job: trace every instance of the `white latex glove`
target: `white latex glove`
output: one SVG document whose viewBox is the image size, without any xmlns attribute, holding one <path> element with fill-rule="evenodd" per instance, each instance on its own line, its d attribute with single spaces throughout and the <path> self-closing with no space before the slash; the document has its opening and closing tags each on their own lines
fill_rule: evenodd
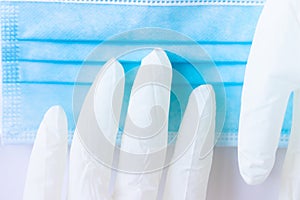
<svg viewBox="0 0 300 200">
<path fill-rule="evenodd" d="M 158 170 L 152 173 L 129 174 L 119 172 L 114 193 L 110 191 L 112 179 L 111 175 L 114 157 L 115 143 L 123 95 L 124 83 L 124 76 L 122 66 L 115 60 L 109 61 L 97 76 L 87 95 L 81 110 L 71 147 L 68 199 L 72 200 L 77 199 L 101 200 L 112 199 L 132 200 L 149 199 L 156 199 L 161 175 L 161 169 L 164 165 L 167 141 L 167 115 L 169 107 L 169 103 L 171 76 L 171 65 L 165 53 L 161 49 L 156 49 L 143 59 L 142 64 L 139 70 L 132 90 L 125 127 L 120 154 L 119 169 L 123 171 L 150 171 L 157 168 Z M 192 145 L 192 150 L 201 152 L 211 146 L 214 134 L 213 130 L 215 113 L 214 96 L 210 86 L 202 86 L 192 93 L 183 121 L 180 135 L 186 131 L 193 131 L 198 137 Z M 201 174 L 207 178 L 199 179 L 199 188 L 205 191 L 211 163 L 211 152 L 203 152 L 208 153 L 207 164 L 203 167 L 201 161 L 190 166 L 203 168 L 203 170 L 198 170 L 197 175 Z M 138 140 L 130 136 L 148 136 L 153 130 L 157 131 L 155 135 L 145 140 Z M 202 125 L 206 121 L 202 119 L 206 115 L 211 120 L 209 126 Z M 197 161 L 194 157 L 185 156 L 185 160 L 191 162 Z M 161 152 L 152 157 L 149 154 L 163 148 Z M 132 154 L 141 154 L 137 160 L 133 159 Z M 28 193 L 35 193 L 35 189 L 23 194 L 25 200 Z M 29 198 L 33 200 L 42 200 L 45 198 Z M 163 109 L 153 109 L 153 106 L 159 106 Z M 183 144 L 182 140 L 180 136 L 177 142 Z M 195 126 L 200 126 L 200 129 L 194 130 Z M 208 109 L 202 108 L 208 104 Z M 40 184 L 37 179 L 35 184 Z M 50 199 L 55 199 L 51 194 Z M 202 144 L 199 138 L 203 138 Z M 53 162 L 56 156 L 52 156 Z M 32 185 L 28 181 L 26 185 Z M 205 197 L 197 197 L 203 200 Z M 190 122 L 194 125 L 189 127 Z M 147 134 L 145 135 L 134 135 L 136 134 Z M 124 150 L 130 153 L 125 154 Z M 46 183 L 47 179 L 41 182 Z"/>
<path fill-rule="evenodd" d="M 246 69 L 242 98 L 242 103 L 239 128 L 238 155 L 240 172 L 245 181 L 249 184 L 258 184 L 263 182 L 268 176 L 274 164 L 276 151 L 278 144 L 282 125 L 289 96 L 291 92 L 300 87 L 300 12 L 300 0 L 289 0 L 285 1 L 277 0 L 267 0 L 258 23 Z"/>
</svg>

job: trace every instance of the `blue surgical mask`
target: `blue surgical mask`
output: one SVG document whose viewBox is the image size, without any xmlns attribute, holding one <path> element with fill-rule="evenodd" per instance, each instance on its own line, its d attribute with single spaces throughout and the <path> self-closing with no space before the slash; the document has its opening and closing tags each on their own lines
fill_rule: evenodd
<svg viewBox="0 0 300 200">
<path fill-rule="evenodd" d="M 44 113 L 50 106 L 58 104 L 65 109 L 68 116 L 70 139 L 74 130 L 76 118 L 80 109 L 80 103 L 93 80 L 95 75 L 106 61 L 110 59 L 112 54 L 108 51 L 102 54 L 98 60 L 88 60 L 90 54 L 100 45 L 104 43 L 109 50 L 132 46 L 143 48 L 122 54 L 117 58 L 122 64 L 127 74 L 126 80 L 128 89 L 141 60 L 150 50 L 143 47 L 152 46 L 164 47 L 172 63 L 173 68 L 189 81 L 191 89 L 180 89 L 187 97 L 192 88 L 200 85 L 207 81 L 196 73 L 190 62 L 176 52 L 172 51 L 173 45 L 190 47 L 191 51 L 186 53 L 194 54 L 192 43 L 174 40 L 160 40 L 148 33 L 147 37 L 143 37 L 143 31 L 138 31 L 138 35 L 129 35 L 118 38 L 117 42 L 110 38 L 135 30 L 141 30 L 149 27 L 177 32 L 197 42 L 215 64 L 225 87 L 226 100 L 223 105 L 226 107 L 225 122 L 222 127 L 222 134 L 219 138 L 218 145 L 236 145 L 241 90 L 243 82 L 244 70 L 256 24 L 263 5 L 263 1 L 191 1 L 168 1 L 154 0 L 150 1 L 136 0 L 75 0 L 44 2 L 43 1 L 2 1 L 0 6 L 1 26 L 3 86 L 2 90 L 3 102 L 3 119 L 2 142 L 7 143 L 31 143 L 35 137 L 36 131 Z M 177 101 L 174 94 L 171 100 L 169 131 L 174 133 L 178 128 L 184 108 L 180 110 L 176 109 Z M 289 116 L 285 123 L 282 139 L 289 133 Z M 204 58 L 192 56 L 194 63 L 201 63 Z M 173 81 L 174 88 L 178 82 L 180 78 Z M 74 95 L 74 91 L 81 91 L 79 95 Z M 127 101 L 125 92 L 125 106 Z"/>
</svg>

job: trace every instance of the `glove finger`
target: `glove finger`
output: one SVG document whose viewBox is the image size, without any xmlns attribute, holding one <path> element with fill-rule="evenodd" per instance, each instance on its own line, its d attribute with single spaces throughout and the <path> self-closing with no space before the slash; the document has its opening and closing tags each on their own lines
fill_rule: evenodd
<svg viewBox="0 0 300 200">
<path fill-rule="evenodd" d="M 280 137 L 281 129 L 288 100 L 289 94 L 281 85 L 275 84 L 270 79 L 269 82 L 262 84 L 251 84 L 246 82 L 243 90 L 242 107 L 240 117 L 238 145 L 238 155 L 240 172 L 245 181 L 249 184 L 257 184 L 263 182 L 268 176 L 274 164 L 276 151 Z"/>
<path fill-rule="evenodd" d="M 113 162 L 114 151 L 119 122 L 120 112 L 123 98 L 124 86 L 124 74 L 123 69 L 120 63 L 114 59 L 112 59 L 106 63 L 98 74 L 86 97 L 81 110 L 78 120 L 72 143 L 70 155 L 69 189 L 68 194 L 68 198 L 71 200 L 93 199 L 102 200 L 111 198 L 109 192 L 109 187 L 111 176 L 111 169 Z"/>
<path fill-rule="evenodd" d="M 168 118 L 170 98 L 170 91 L 172 76 L 172 69 L 171 64 L 165 52 L 160 49 L 155 49 L 143 59 L 132 88 L 125 124 L 124 131 L 121 144 L 119 166 L 120 171 L 117 176 L 115 193 L 114 195 L 116 200 L 122 200 L 126 199 L 131 200 L 151 200 L 156 199 L 163 166 L 165 159 L 168 135 Z"/>
<path fill-rule="evenodd" d="M 179 131 L 174 152 L 172 161 L 174 162 L 169 166 L 168 171 L 163 200 L 181 200 L 206 199 L 206 191 L 211 167 L 212 161 L 214 141 L 215 131 L 215 122 L 216 110 L 215 97 L 213 89 L 210 85 L 205 85 L 194 89 L 189 98 L 189 102 L 186 109 Z"/>
<path fill-rule="evenodd" d="M 65 113 L 60 106 L 52 106 L 46 113 L 39 127 L 32 151 L 28 168 L 23 199 L 26 200 L 43 200 L 62 199 L 62 192 L 65 170 L 67 159 L 67 120 Z"/>
</svg>

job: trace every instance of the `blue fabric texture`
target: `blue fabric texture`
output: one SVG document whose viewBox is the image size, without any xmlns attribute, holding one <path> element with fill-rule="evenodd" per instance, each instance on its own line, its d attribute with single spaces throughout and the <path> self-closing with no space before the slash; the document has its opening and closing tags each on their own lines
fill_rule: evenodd
<svg viewBox="0 0 300 200">
<path fill-rule="evenodd" d="M 81 88 L 86 91 L 91 84 L 93 76 L 79 81 L 78 75 L 83 62 L 92 50 L 108 38 L 124 32 L 142 28 L 151 27 L 173 30 L 185 35 L 198 43 L 209 55 L 217 67 L 225 85 L 226 97 L 226 118 L 222 134 L 217 145 L 236 146 L 241 90 L 243 83 L 244 72 L 256 24 L 264 3 L 260 1 L 191 1 L 105 1 L 68 1 L 44 2 L 14 1 L 4 1 L 0 3 L 2 51 L 2 62 L 3 86 L 2 90 L 3 102 L 3 119 L 2 142 L 7 143 L 31 143 L 34 139 L 36 131 L 44 113 L 50 106 L 58 104 L 63 107 L 68 115 L 70 138 L 75 127 L 76 116 L 79 110 L 74 110 L 72 105 L 74 88 Z M 192 86 L 195 87 L 203 83 L 202 79 L 194 75 L 192 67 L 183 59 L 176 59 L 176 55 L 168 52 L 173 68 L 178 70 L 190 81 Z M 142 52 L 118 58 L 127 72 L 139 66 L 141 58 L 146 53 Z M 285 146 L 289 132 L 291 108 L 289 107 L 282 131 L 281 145 Z M 89 74 L 96 74 L 106 60 L 90 62 Z M 172 116 L 176 118 L 176 109 L 171 109 L 170 132 L 177 131 L 180 119 L 171 121 Z M 129 37 L 120 43 L 110 45 L 130 45 L 133 39 Z M 175 100 L 172 98 L 171 106 L 176 104 Z M 141 43 L 152 43 L 148 41 L 137 41 Z M 134 79 L 129 77 L 129 83 Z M 171 40 L 169 45 L 174 45 Z"/>
</svg>

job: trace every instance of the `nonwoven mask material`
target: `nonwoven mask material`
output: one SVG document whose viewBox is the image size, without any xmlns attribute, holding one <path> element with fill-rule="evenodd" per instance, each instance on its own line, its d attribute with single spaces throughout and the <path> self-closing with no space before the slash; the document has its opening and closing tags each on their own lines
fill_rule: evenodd
<svg viewBox="0 0 300 200">
<path fill-rule="evenodd" d="M 172 1 L 168 2 L 158 1 L 145 2 L 141 1 L 128 2 L 122 1 L 75 1 L 17 1 L 1 1 L 0 7 L 2 54 L 2 105 L 3 109 L 2 120 L 2 142 L 7 144 L 12 143 L 32 143 L 41 120 L 46 110 L 53 105 L 61 105 L 66 112 L 69 126 L 69 140 L 72 136 L 80 107 L 73 106 L 73 101 L 83 101 L 84 95 L 78 99 L 74 99 L 74 89 L 87 91 L 101 67 L 110 59 L 110 52 L 102 56 L 102 60 L 93 60 L 88 63 L 89 67 L 85 68 L 87 76 L 79 79 L 77 74 L 81 73 L 82 64 L 94 49 L 112 36 L 132 30 L 153 27 L 171 30 L 187 36 L 198 43 L 207 53 L 216 66 L 225 85 L 226 99 L 226 118 L 221 136 L 218 144 L 224 146 L 236 145 L 241 91 L 245 67 L 257 21 L 264 3 L 260 1 L 247 2 L 235 1 Z M 176 59 L 181 56 L 166 51 L 174 69 L 180 72 L 190 83 L 191 87 L 195 88 L 203 83 L 203 78 L 196 75 L 190 63 L 184 59 Z M 125 54 L 118 59 L 123 66 L 126 74 L 139 66 L 142 58 L 150 52 L 146 50 L 141 52 Z M 153 44 L 152 38 L 140 40 L 129 36 L 120 41 L 111 43 L 111 47 L 125 47 L 133 45 Z M 176 103 L 176 99 L 171 94 L 169 132 L 177 132 L 180 120 L 173 116 L 180 116 L 173 107 Z M 162 34 L 162 41 L 155 40 L 158 45 L 190 45 L 192 54 L 193 45 L 173 40 L 165 41 Z M 289 119 L 283 125 L 282 144 L 283 146 L 289 132 Z M 133 83 L 134 76 L 125 79 L 129 85 Z M 193 62 L 202 63 L 201 58 L 197 58 Z M 176 87 L 176 81 L 171 85 Z M 121 114 L 121 120 L 125 114 Z M 124 98 L 126 102 L 126 91 Z"/>
</svg>

